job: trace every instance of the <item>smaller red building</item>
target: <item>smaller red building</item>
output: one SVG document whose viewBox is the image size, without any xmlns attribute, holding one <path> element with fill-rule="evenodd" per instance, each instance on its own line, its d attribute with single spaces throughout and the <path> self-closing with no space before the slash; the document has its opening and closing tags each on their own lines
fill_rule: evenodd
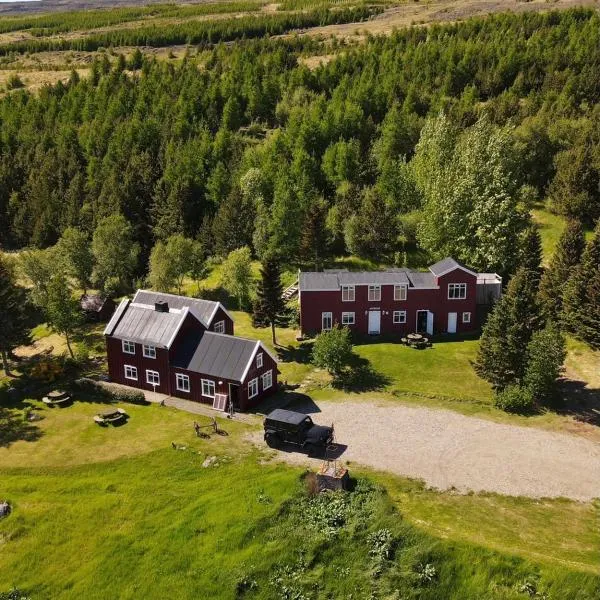
<svg viewBox="0 0 600 600">
<path fill-rule="evenodd" d="M 236 410 L 245 410 L 254 406 L 277 388 L 277 359 L 258 341 L 233 336 L 234 323 L 230 315 L 220 303 L 168 294 L 139 290 L 132 301 L 126 299 L 121 302 L 104 331 L 106 340 L 109 374 L 112 381 L 122 384 L 210 404 L 219 409 L 227 410 L 230 400 Z"/>
<path fill-rule="evenodd" d="M 501 278 L 495 274 L 479 274 L 451 258 L 447 258 L 429 267 L 427 273 L 403 268 L 372 272 L 352 272 L 345 270 L 327 270 L 323 272 L 300 272 L 299 277 L 299 294 L 301 330 L 303 334 L 314 334 L 331 328 L 338 323 L 362 334 L 397 334 L 403 336 L 414 331 L 430 334 L 468 332 L 477 329 L 478 298 L 486 297 L 492 301 L 501 294 Z M 485 295 L 481 292 L 485 284 Z"/>
</svg>

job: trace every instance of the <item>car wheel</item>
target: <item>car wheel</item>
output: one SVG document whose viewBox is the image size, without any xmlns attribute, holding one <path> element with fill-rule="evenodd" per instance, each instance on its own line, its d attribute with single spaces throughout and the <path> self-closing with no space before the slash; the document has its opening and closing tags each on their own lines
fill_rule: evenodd
<svg viewBox="0 0 600 600">
<path fill-rule="evenodd" d="M 314 444 L 310 443 L 311 444 L 306 444 L 304 447 L 306 452 L 309 457 L 312 457 L 316 456 L 317 452 L 317 448 Z"/>
<path fill-rule="evenodd" d="M 264 437 L 266 443 L 269 447 L 273 448 L 277 448 L 279 444 L 279 441 L 278 436 L 272 433 L 266 433 Z"/>
</svg>

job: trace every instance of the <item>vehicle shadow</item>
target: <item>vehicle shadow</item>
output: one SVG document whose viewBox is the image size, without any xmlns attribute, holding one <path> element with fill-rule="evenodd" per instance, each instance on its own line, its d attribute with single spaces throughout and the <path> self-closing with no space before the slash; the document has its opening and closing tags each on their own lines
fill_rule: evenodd
<svg viewBox="0 0 600 600">
<path fill-rule="evenodd" d="M 306 450 L 296 444 L 283 443 L 278 445 L 276 449 L 286 453 L 299 453 L 304 454 L 308 457 L 327 461 L 339 460 L 348 448 L 346 444 L 335 443 L 331 444 L 325 448 L 320 448 L 309 454 Z"/>
</svg>

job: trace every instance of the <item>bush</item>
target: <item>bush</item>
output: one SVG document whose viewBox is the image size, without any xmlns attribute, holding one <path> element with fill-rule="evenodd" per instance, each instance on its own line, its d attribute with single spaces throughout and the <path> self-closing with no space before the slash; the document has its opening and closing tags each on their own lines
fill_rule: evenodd
<svg viewBox="0 0 600 600">
<path fill-rule="evenodd" d="M 11 90 L 18 89 L 25 87 L 23 82 L 18 75 L 19 74 L 13 73 L 9 78 L 6 85 L 7 90 Z"/>
<path fill-rule="evenodd" d="M 313 346 L 313 361 L 316 366 L 327 369 L 330 374 L 337 378 L 341 376 L 346 368 L 350 363 L 353 356 L 350 332 L 347 327 L 340 327 L 336 325 L 329 331 L 324 332 L 318 335 Z"/>
<path fill-rule="evenodd" d="M 509 386 L 497 394 L 494 400 L 495 406 L 507 412 L 524 414 L 532 411 L 534 404 L 533 397 L 530 390 L 527 388 L 518 386 Z"/>
<path fill-rule="evenodd" d="M 137 404 L 144 405 L 148 403 L 142 390 L 132 389 L 120 386 L 113 385 L 109 387 L 89 378 L 81 378 L 74 381 L 74 385 L 79 391 L 86 393 L 102 397 L 115 402 L 124 402 L 132 404 Z"/>
</svg>

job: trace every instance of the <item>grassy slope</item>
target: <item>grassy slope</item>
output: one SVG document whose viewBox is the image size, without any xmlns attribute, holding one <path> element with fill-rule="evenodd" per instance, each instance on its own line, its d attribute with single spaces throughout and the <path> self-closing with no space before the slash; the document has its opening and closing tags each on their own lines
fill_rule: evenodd
<svg viewBox="0 0 600 600">
<path fill-rule="evenodd" d="M 538 572 L 547 583 L 560 582 L 556 598 L 594 598 L 590 591 L 600 583 L 582 572 L 599 572 L 598 506 L 562 501 L 541 502 L 481 495 L 463 496 L 426 491 L 416 483 L 385 475 L 372 475 L 389 489 L 391 500 L 407 520 L 400 519 L 384 501 L 376 501 L 356 526 L 344 532 L 339 542 L 307 534 L 281 505 L 298 494 L 300 470 L 265 461 L 263 456 L 251 450 L 243 438 L 247 426 L 223 422 L 230 436 L 201 440 L 193 437 L 191 415 L 157 406 L 127 407 L 132 419 L 123 427 L 101 429 L 89 417 L 99 409 L 95 404 L 77 403 L 66 409 L 47 409 L 37 404 L 45 419 L 38 424 L 43 434 L 38 441 L 20 441 L 0 450 L 2 492 L 15 506 L 14 514 L 0 523 L 0 591 L 16 583 L 36 598 L 236 598 L 235 583 L 247 576 L 258 581 L 259 588 L 247 598 L 280 598 L 269 581 L 277 565 L 294 565 L 303 549 L 308 563 L 299 572 L 300 581 L 318 582 L 335 598 L 368 596 L 371 590 L 394 584 L 401 590 L 405 579 L 420 562 L 431 562 L 439 570 L 436 585 L 421 590 L 420 598 L 524 598 L 514 591 L 518 583 Z M 385 526 L 402 540 L 390 574 L 381 581 L 372 578 L 366 533 Z M 483 548 L 502 550 L 533 559 L 540 567 Z M 203 469 L 201 465 L 207 454 L 220 457 L 220 466 Z M 171 440 L 186 446 L 186 451 L 171 450 Z"/>
</svg>

